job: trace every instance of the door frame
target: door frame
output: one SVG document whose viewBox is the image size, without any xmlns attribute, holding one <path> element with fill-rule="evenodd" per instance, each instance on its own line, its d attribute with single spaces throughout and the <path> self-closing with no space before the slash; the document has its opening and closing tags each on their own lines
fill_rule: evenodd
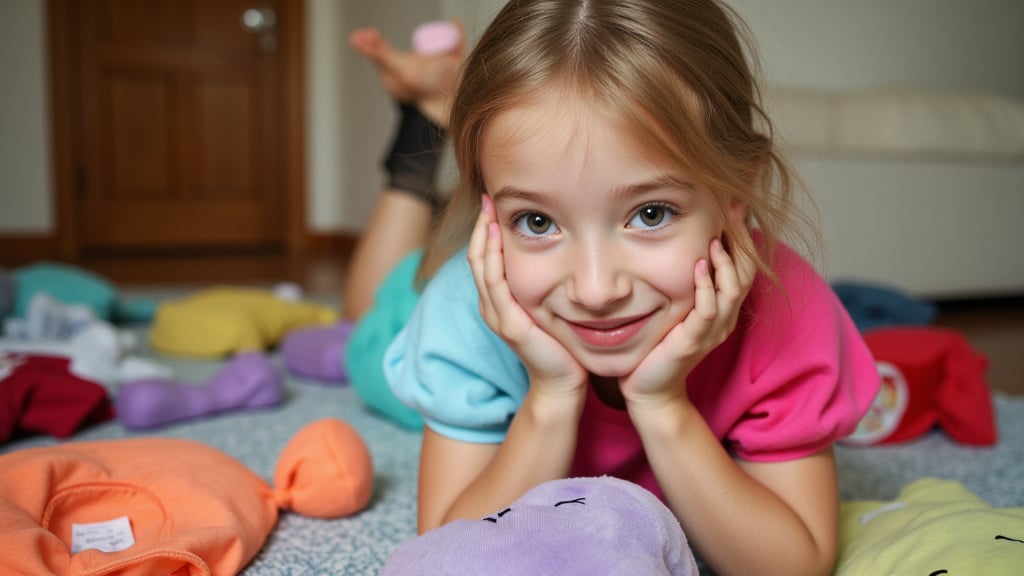
<svg viewBox="0 0 1024 576">
<path fill-rule="evenodd" d="M 85 0 L 46 0 L 46 6 L 50 75 L 49 92 L 51 115 L 52 153 L 56 239 L 60 258 L 73 261 L 82 257 L 82 244 L 75 216 L 79 207 L 78 192 L 82 176 L 81 169 L 83 153 L 77 127 L 73 122 L 78 114 L 76 92 L 78 85 L 72 53 L 76 43 L 74 22 L 78 3 Z M 284 248 L 290 253 L 299 253 L 307 249 L 308 237 L 305 218 L 306 198 L 305 32 L 306 0 L 280 0 L 278 48 L 281 54 L 280 78 L 282 115 L 281 177 L 285 221 Z"/>
</svg>

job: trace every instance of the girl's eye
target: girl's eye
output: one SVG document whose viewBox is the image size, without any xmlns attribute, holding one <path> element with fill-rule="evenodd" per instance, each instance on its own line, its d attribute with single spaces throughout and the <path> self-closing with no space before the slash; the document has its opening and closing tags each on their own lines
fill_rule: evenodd
<svg viewBox="0 0 1024 576">
<path fill-rule="evenodd" d="M 672 209 L 671 207 L 659 204 L 650 204 L 641 207 L 629 222 L 628 226 L 635 228 L 645 228 L 649 229 L 659 227 L 668 223 L 671 218 L 678 215 L 678 211 Z"/>
<path fill-rule="evenodd" d="M 557 227 L 550 218 L 538 213 L 525 213 L 514 218 L 514 226 L 519 233 L 528 236 L 542 236 L 552 234 L 558 231 Z"/>
</svg>

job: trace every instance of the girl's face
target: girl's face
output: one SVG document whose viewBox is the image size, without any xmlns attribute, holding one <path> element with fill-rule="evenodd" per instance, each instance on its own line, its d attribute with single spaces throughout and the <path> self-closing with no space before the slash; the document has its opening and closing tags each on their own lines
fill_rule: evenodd
<svg viewBox="0 0 1024 576">
<path fill-rule="evenodd" d="M 563 345 L 589 371 L 600 376 L 621 376 L 630 373 L 678 322 L 692 309 L 694 301 L 694 267 L 699 258 L 707 258 L 711 240 L 722 233 L 723 226 L 711 199 L 684 175 L 645 151 L 635 138 L 605 117 L 571 99 L 552 96 L 503 112 L 490 121 L 482 140 L 481 167 L 486 188 L 494 203 L 502 235 L 506 275 L 512 294 L 534 321 Z"/>
</svg>

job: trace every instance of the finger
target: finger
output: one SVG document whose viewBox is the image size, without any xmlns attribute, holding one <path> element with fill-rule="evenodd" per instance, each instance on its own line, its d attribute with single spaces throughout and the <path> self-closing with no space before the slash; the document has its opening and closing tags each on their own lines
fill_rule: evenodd
<svg viewBox="0 0 1024 576">
<path fill-rule="evenodd" d="M 481 210 L 471 235 L 471 239 L 467 252 L 467 256 L 479 295 L 481 312 L 486 319 L 493 316 L 494 310 L 485 278 L 486 256 L 490 223 L 492 218 L 488 212 L 494 208 L 485 194 L 482 198 Z"/>
<path fill-rule="evenodd" d="M 725 249 L 720 239 L 714 238 L 710 245 L 709 252 L 711 264 L 714 268 L 714 283 L 718 292 L 726 303 L 730 303 L 742 297 L 743 289 L 737 269 L 731 256 Z"/>
<path fill-rule="evenodd" d="M 707 259 L 701 257 L 693 267 L 693 310 L 698 320 L 708 328 L 718 315 L 718 296 L 715 283 L 712 279 L 710 265 Z"/>
<path fill-rule="evenodd" d="M 532 322 L 513 295 L 507 280 L 503 248 L 503 238 L 492 208 L 492 220 L 488 223 L 487 234 L 487 241 L 484 256 L 484 279 L 489 300 L 494 315 L 492 327 L 501 334 L 513 340 L 521 339 L 529 330 Z"/>
<path fill-rule="evenodd" d="M 504 310 L 508 310 L 511 299 L 510 291 L 507 285 L 502 248 L 502 238 L 499 226 L 496 222 L 490 221 L 487 225 L 486 231 L 487 235 L 487 241 L 484 256 L 483 277 L 493 306 L 499 314 Z"/>
</svg>

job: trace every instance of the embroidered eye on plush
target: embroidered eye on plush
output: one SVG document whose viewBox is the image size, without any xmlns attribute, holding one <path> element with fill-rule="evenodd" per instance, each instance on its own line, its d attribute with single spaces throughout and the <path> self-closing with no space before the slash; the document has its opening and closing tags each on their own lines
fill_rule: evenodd
<svg viewBox="0 0 1024 576">
<path fill-rule="evenodd" d="M 998 541 L 999 540 L 1011 542 L 1020 544 L 1024 544 L 1024 540 L 1009 537 L 1002 535 L 997 535 L 994 539 Z M 948 570 L 940 569 L 941 570 L 936 570 L 930 573 L 928 576 L 939 576 L 946 575 L 950 574 Z"/>
<path fill-rule="evenodd" d="M 483 518 L 483 521 L 488 521 L 496 524 L 498 519 L 511 512 L 512 510 L 511 508 L 507 508 L 495 514 L 495 517 L 489 517 Z"/>
<path fill-rule="evenodd" d="M 553 507 L 557 507 L 566 504 L 575 504 L 586 505 L 586 497 L 581 497 L 575 499 L 562 501 L 555 503 Z"/>
</svg>

